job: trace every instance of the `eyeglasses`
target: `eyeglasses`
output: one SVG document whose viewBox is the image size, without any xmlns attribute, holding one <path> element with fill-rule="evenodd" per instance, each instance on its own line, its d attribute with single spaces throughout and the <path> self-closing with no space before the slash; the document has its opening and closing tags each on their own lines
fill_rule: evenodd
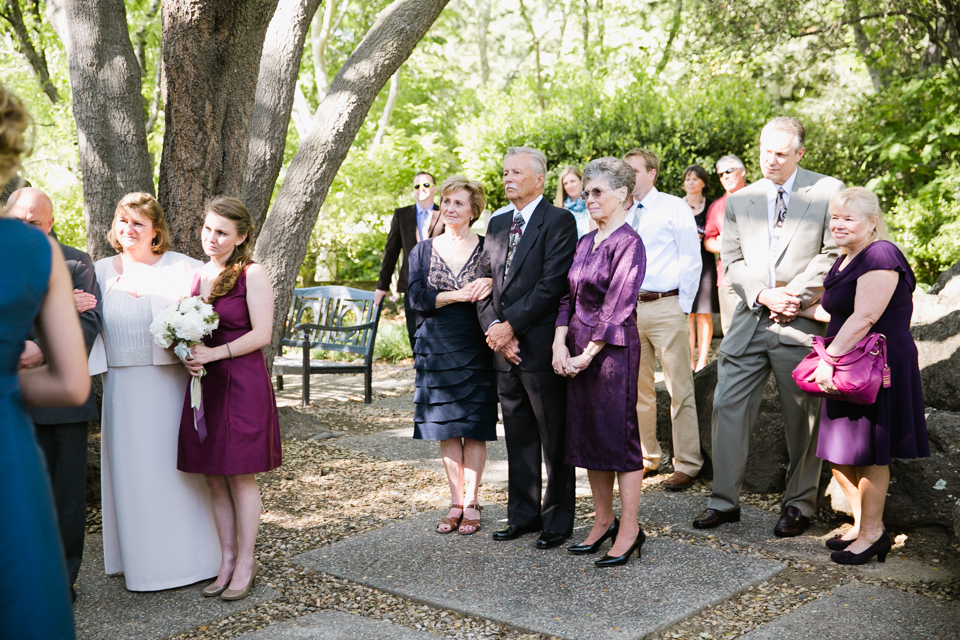
<svg viewBox="0 0 960 640">
<path fill-rule="evenodd" d="M 418 189 L 422 187 L 425 188 L 429 188 L 433 186 L 433 184 L 429 182 L 424 182 L 426 183 L 422 183 L 418 184 L 416 183 L 413 185 L 414 189 Z"/>
<path fill-rule="evenodd" d="M 717 175 L 721 177 L 732 173 L 741 169 L 738 167 L 734 168 L 731 168 L 724 171 L 718 171 Z"/>
<path fill-rule="evenodd" d="M 589 191 L 582 191 L 580 195 L 585 202 L 591 196 L 594 200 L 598 200 L 604 192 L 613 191 L 613 189 L 606 189 L 594 188 Z"/>
</svg>

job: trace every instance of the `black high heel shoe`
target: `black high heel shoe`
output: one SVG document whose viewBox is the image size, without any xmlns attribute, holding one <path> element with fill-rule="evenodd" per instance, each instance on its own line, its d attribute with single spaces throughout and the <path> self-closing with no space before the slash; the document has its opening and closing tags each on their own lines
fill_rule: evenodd
<svg viewBox="0 0 960 640">
<path fill-rule="evenodd" d="M 615 557 L 606 554 L 600 559 L 595 561 L 595 565 L 599 567 L 619 566 L 625 564 L 634 551 L 636 551 L 639 559 L 641 556 L 641 548 L 646 538 L 644 531 L 640 528 L 639 532 L 634 542 L 628 550 L 623 555 Z"/>
<path fill-rule="evenodd" d="M 877 561 L 883 564 L 888 553 L 892 548 L 893 544 L 885 531 L 869 548 L 859 554 L 855 554 L 847 550 L 836 551 L 831 554 L 831 560 L 838 564 L 859 565 L 866 564 L 873 556 L 877 556 Z"/>
<path fill-rule="evenodd" d="M 843 534 L 839 534 L 825 541 L 825 546 L 833 551 L 841 551 L 845 549 L 856 540 L 855 538 L 850 540 L 844 540 L 842 537 Z"/>
<path fill-rule="evenodd" d="M 602 543 L 610 537 L 615 542 L 619 529 L 619 521 L 616 517 L 608 529 L 598 540 L 591 544 L 582 543 L 568 547 L 568 551 L 573 554 L 580 555 L 594 554 L 597 553 Z"/>
</svg>

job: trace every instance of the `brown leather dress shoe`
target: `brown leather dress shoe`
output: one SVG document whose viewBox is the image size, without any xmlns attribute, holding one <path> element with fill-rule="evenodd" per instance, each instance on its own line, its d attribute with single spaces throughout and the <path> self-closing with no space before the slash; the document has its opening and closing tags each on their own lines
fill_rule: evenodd
<svg viewBox="0 0 960 640">
<path fill-rule="evenodd" d="M 694 520 L 693 527 L 699 529 L 707 529 L 714 528 L 724 523 L 732 523 L 739 522 L 741 513 L 740 506 L 730 511 L 722 511 L 714 509 L 707 509 Z"/>
<path fill-rule="evenodd" d="M 679 471 L 675 471 L 670 477 L 662 482 L 662 485 L 665 489 L 673 491 L 680 491 L 689 488 L 694 482 L 695 478 Z"/>
<path fill-rule="evenodd" d="M 780 519 L 775 528 L 774 532 L 777 537 L 793 537 L 801 535 L 809 526 L 810 522 L 809 518 L 803 515 L 799 508 L 791 505 L 783 509 Z"/>
</svg>

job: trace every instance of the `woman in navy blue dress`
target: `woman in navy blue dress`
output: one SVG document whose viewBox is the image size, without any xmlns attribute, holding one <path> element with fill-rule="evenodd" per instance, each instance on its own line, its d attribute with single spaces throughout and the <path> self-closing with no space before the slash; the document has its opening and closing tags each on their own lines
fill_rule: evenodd
<svg viewBox="0 0 960 640">
<path fill-rule="evenodd" d="M 0 492 L 4 497 L 4 524 L 0 529 L 0 636 L 24 640 L 59 640 L 75 638 L 68 581 L 49 481 L 31 423 L 24 410 L 25 403 L 35 406 L 80 406 L 88 398 L 90 383 L 82 334 L 73 299 L 71 281 L 58 245 L 38 230 L 0 213 L 0 253 L 10 267 L 0 270 L 0 384 Z M 0 86 L 0 183 L 5 184 L 15 172 L 25 145 L 23 135 L 30 118 L 19 100 Z M 33 326 L 43 345 L 48 364 L 18 372 L 19 358 Z"/>
<path fill-rule="evenodd" d="M 848 499 L 855 517 L 854 525 L 847 533 L 827 541 L 833 561 L 844 564 L 863 564 L 876 555 L 881 563 L 893 545 L 883 526 L 882 517 L 889 479 L 889 464 L 893 458 L 929 457 L 917 348 L 909 330 L 916 279 L 902 252 L 893 244 L 883 239 L 882 214 L 876 196 L 866 188 L 850 188 L 835 196 L 830 205 L 830 231 L 843 253 L 826 276 L 820 306 L 804 311 L 817 319 L 830 320 L 826 336 L 834 338 L 825 351 L 833 357 L 849 351 L 870 332 L 885 335 L 891 387 L 881 388 L 873 405 L 860 405 L 826 397 L 821 408 L 817 456 L 832 463 L 833 475 Z M 813 377 L 823 391 L 835 394 L 833 366 L 822 359 Z"/>
<path fill-rule="evenodd" d="M 411 253 L 408 292 L 411 306 L 420 316 L 414 352 L 416 381 L 414 439 L 440 440 L 440 448 L 451 491 L 450 513 L 436 526 L 437 533 L 448 534 L 455 530 L 462 536 L 480 531 L 480 510 L 478 492 L 486 456 L 486 441 L 496 440 L 497 392 L 492 356 L 476 314 L 475 302 L 490 294 L 491 279 L 478 277 L 483 240 L 469 229 L 486 206 L 482 184 L 454 175 L 441 185 L 440 216 L 446 228 L 441 236 L 419 242 Z"/>
</svg>

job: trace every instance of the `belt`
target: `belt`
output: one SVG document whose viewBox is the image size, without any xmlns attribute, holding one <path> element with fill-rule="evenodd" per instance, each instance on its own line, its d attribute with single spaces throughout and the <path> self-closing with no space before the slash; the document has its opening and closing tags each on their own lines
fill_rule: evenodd
<svg viewBox="0 0 960 640">
<path fill-rule="evenodd" d="M 679 295 L 679 291 L 676 289 L 665 292 L 660 292 L 640 293 L 637 298 L 638 302 L 649 302 L 668 297 Z"/>
</svg>

